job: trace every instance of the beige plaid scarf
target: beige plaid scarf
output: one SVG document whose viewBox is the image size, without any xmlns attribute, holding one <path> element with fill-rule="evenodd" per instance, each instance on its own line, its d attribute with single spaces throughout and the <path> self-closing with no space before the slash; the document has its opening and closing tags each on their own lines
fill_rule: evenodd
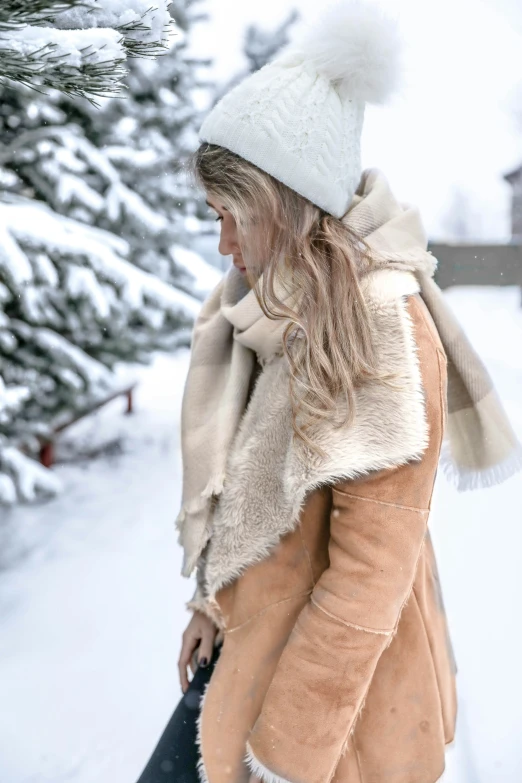
<svg viewBox="0 0 522 783">
<path fill-rule="evenodd" d="M 396 201 L 384 174 L 378 168 L 364 170 L 357 192 L 343 221 L 368 243 L 376 266 L 412 271 L 417 275 L 421 293 L 437 328 L 448 359 L 447 424 L 441 459 L 444 472 L 462 490 L 499 483 L 522 468 L 522 449 L 512 429 L 486 369 L 461 328 L 433 277 L 438 262 L 427 250 L 427 239 L 417 208 Z M 286 320 L 271 320 L 264 315 L 252 291 L 235 268 L 231 268 L 204 303 L 193 331 L 190 363 L 182 403 L 181 428 L 183 470 L 182 505 L 175 523 L 180 531 L 179 542 L 188 552 L 194 550 L 212 512 L 213 503 L 223 490 L 226 458 L 246 407 L 257 353 L 262 364 L 275 354 L 282 353 L 281 343 Z M 290 307 L 295 301 L 281 288 L 276 286 L 276 292 Z"/>
</svg>

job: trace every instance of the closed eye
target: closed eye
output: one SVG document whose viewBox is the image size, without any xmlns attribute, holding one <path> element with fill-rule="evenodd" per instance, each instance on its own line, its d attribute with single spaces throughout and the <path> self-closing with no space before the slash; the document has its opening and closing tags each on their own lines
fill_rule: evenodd
<svg viewBox="0 0 522 783">
<path fill-rule="evenodd" d="M 207 206 L 211 208 L 214 212 L 218 212 L 217 211 L 213 205 L 207 200 L 205 202 Z M 223 218 L 220 214 L 219 216 L 215 218 L 215 222 L 223 220 Z"/>
</svg>

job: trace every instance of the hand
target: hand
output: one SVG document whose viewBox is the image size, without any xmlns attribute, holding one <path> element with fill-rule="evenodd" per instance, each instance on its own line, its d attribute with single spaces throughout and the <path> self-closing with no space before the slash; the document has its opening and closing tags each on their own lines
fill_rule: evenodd
<svg viewBox="0 0 522 783">
<path fill-rule="evenodd" d="M 195 669 L 193 665 L 192 656 L 195 650 L 199 645 L 197 657 L 198 663 L 205 657 L 208 665 L 212 657 L 215 637 L 216 637 L 218 630 L 214 623 L 205 615 L 198 611 L 194 611 L 193 615 L 189 623 L 182 636 L 182 646 L 178 662 L 179 675 L 182 690 L 184 694 L 189 686 L 189 681 L 187 675 L 187 667 L 189 664 L 193 675 L 195 673 Z"/>
</svg>

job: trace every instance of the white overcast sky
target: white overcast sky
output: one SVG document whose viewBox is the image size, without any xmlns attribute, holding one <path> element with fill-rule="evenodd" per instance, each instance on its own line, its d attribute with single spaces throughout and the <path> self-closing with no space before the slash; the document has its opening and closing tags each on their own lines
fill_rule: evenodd
<svg viewBox="0 0 522 783">
<path fill-rule="evenodd" d="M 385 107 L 367 106 L 362 141 L 363 167 L 378 166 L 387 175 L 397 197 L 420 207 L 429 235 L 438 235 L 440 216 L 449 208 L 454 187 L 462 188 L 469 196 L 477 216 L 477 239 L 505 240 L 509 235 L 509 188 L 501 176 L 522 161 L 522 130 L 515 127 L 512 107 L 517 85 L 522 85 L 522 0 L 381 0 L 382 4 L 399 18 L 405 45 L 404 90 Z M 194 49 L 198 54 L 215 58 L 213 73 L 217 81 L 226 80 L 244 66 L 241 50 L 244 27 L 252 21 L 269 28 L 283 20 L 293 7 L 299 9 L 304 23 L 313 22 L 319 13 L 317 0 L 265 0 L 256 4 L 240 0 L 214 0 L 205 4 L 211 18 L 194 29 Z"/>
</svg>

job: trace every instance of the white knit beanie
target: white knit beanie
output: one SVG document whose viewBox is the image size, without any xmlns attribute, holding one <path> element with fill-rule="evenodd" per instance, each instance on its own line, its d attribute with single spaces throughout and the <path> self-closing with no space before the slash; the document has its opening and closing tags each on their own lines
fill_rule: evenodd
<svg viewBox="0 0 522 783">
<path fill-rule="evenodd" d="M 247 77 L 227 93 L 206 116 L 199 133 L 200 141 L 222 146 L 244 158 L 337 218 L 345 214 L 357 189 L 361 175 L 361 137 L 365 103 L 385 103 L 389 95 L 399 86 L 401 71 L 400 53 L 401 44 L 398 26 L 395 20 L 385 15 L 379 6 L 365 0 L 344 0 L 328 11 L 319 23 L 307 31 L 298 43 L 291 43 L 271 62 Z"/>
</svg>

